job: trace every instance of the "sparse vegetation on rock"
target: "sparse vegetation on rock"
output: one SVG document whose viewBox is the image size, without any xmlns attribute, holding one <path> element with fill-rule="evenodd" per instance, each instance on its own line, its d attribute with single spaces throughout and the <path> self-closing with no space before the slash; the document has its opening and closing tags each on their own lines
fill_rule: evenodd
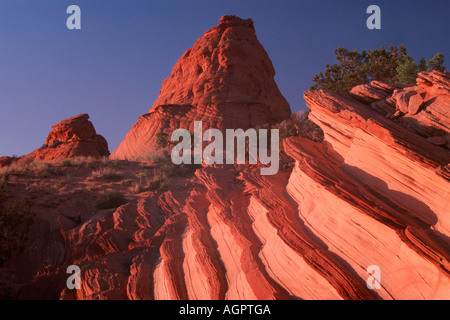
<svg viewBox="0 0 450 320">
<path fill-rule="evenodd" d="M 98 170 L 94 170 L 92 173 L 92 175 L 95 179 L 108 180 L 113 181 L 117 181 L 122 179 L 122 176 L 118 174 L 117 173 L 113 168 L 107 167 L 103 167 Z"/>
<path fill-rule="evenodd" d="M 9 203 L 6 188 L 8 184 L 8 175 L 2 175 L 0 182 L 0 267 L 14 255 L 24 250 L 28 232 L 33 222 L 34 215 L 31 211 L 31 201 L 26 197 L 21 200 L 16 200 Z"/>
<path fill-rule="evenodd" d="M 169 142 L 168 138 L 168 134 L 162 131 L 156 134 L 156 142 L 159 148 L 163 148 L 167 147 L 170 142 Z"/>
<path fill-rule="evenodd" d="M 60 162 L 61 166 L 66 167 L 68 167 L 72 166 L 72 162 L 68 159 L 62 159 Z"/>
<path fill-rule="evenodd" d="M 305 112 L 300 111 L 296 113 L 292 113 L 290 118 L 281 122 L 274 127 L 279 129 L 280 139 L 282 139 L 293 136 L 298 136 L 310 139 L 311 140 L 319 142 L 323 141 L 323 137 L 324 138 L 322 129 L 317 125 L 308 119 L 309 111 Z"/>
<path fill-rule="evenodd" d="M 421 59 L 418 65 L 414 62 L 403 44 L 398 47 L 390 46 L 387 50 L 382 46 L 380 49 L 364 50 L 360 53 L 356 50 L 351 51 L 345 48 L 339 47 L 334 50 L 337 62 L 333 65 L 326 64 L 325 69 L 314 76 L 312 80 L 315 84 L 310 87 L 310 90 L 326 89 L 337 92 L 341 92 L 350 91 L 355 85 L 366 84 L 373 80 L 382 81 L 391 84 L 403 83 L 414 84 L 419 71 L 431 71 L 433 70 L 444 71 L 444 54 L 438 53 L 430 60 Z"/>
</svg>

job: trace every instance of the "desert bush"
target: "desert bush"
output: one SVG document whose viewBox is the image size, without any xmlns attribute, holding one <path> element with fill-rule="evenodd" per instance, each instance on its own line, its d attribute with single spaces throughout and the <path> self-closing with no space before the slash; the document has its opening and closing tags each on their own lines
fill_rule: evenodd
<svg viewBox="0 0 450 320">
<path fill-rule="evenodd" d="M 139 158 L 139 160 L 144 161 L 149 161 L 154 164 L 160 166 L 152 166 L 153 170 L 159 167 L 159 176 L 166 179 L 170 177 L 181 176 L 186 176 L 191 174 L 202 165 L 190 164 L 183 164 L 177 165 L 172 162 L 171 157 L 170 151 L 167 149 L 161 149 L 157 151 L 149 153 L 144 156 Z M 139 174 L 141 176 L 143 175 Z"/>
<path fill-rule="evenodd" d="M 60 161 L 60 165 L 64 167 L 68 167 L 72 166 L 72 164 L 71 160 L 67 159 L 63 159 Z"/>
<path fill-rule="evenodd" d="M 167 179 L 171 177 L 182 176 L 184 177 L 193 174 L 198 168 L 202 168 L 200 164 L 186 164 L 182 163 L 178 165 L 174 164 L 171 159 L 171 156 L 168 150 L 164 149 L 161 154 L 158 163 L 162 165 L 159 167 L 160 172 L 159 173 L 160 177 Z"/>
<path fill-rule="evenodd" d="M 130 188 L 133 193 L 139 193 L 149 191 L 158 190 L 163 191 L 166 189 L 167 181 L 167 177 L 163 171 L 160 171 L 150 179 L 143 182 L 143 180 L 141 177 L 140 181 L 133 181 Z"/>
<path fill-rule="evenodd" d="M 99 209 L 106 209 L 115 208 L 127 203 L 127 202 L 124 196 L 117 192 L 108 192 L 101 194 L 97 200 L 96 201 L 96 208 Z"/>
<path fill-rule="evenodd" d="M 300 116 L 299 113 L 295 114 L 294 118 L 294 122 L 298 128 L 298 135 L 305 138 L 318 142 L 322 142 L 324 138 L 324 133 L 322 129 L 316 124 L 308 119 L 308 117 L 310 112 L 308 109 L 308 111 L 304 113 Z"/>
<path fill-rule="evenodd" d="M 155 164 L 159 164 L 164 163 L 168 161 L 170 161 L 170 154 L 168 150 L 166 149 L 160 149 L 160 150 L 153 152 L 147 154 L 142 160 L 146 160 L 151 162 Z"/>
<path fill-rule="evenodd" d="M 310 139 L 311 140 L 319 142 L 323 141 L 324 135 L 322 130 L 319 126 L 308 119 L 309 111 L 305 112 L 292 113 L 289 119 L 285 120 L 275 125 L 274 128 L 279 129 L 280 140 L 293 136 L 298 136 Z"/>
<path fill-rule="evenodd" d="M 148 176 L 148 172 L 143 171 L 141 172 L 140 172 L 136 175 L 139 177 L 142 179 L 142 178 L 146 178 Z"/>
<path fill-rule="evenodd" d="M 7 174 L 8 175 L 17 175 L 29 173 L 30 167 L 29 163 L 21 162 L 14 162 L 9 166 L 0 168 L 0 174 L 3 175 Z"/>
<path fill-rule="evenodd" d="M 47 147 L 49 148 L 55 148 L 60 145 L 64 143 L 63 142 L 58 140 L 56 141 L 51 145 Z"/>
<path fill-rule="evenodd" d="M 43 178 L 49 178 L 51 176 L 51 172 L 48 170 L 44 170 L 38 173 L 38 177 Z"/>
<path fill-rule="evenodd" d="M 121 183 L 122 186 L 134 186 L 132 185 L 136 182 L 134 180 L 130 179 L 124 179 L 126 180 L 122 180 Z"/>
<path fill-rule="evenodd" d="M 92 157 L 82 156 L 76 156 L 78 157 L 71 158 L 71 161 L 72 165 L 82 167 L 91 168 L 92 164 L 98 160 Z"/>
<path fill-rule="evenodd" d="M 107 166 L 110 162 L 108 157 L 104 156 L 103 156 L 100 161 L 101 161 L 102 165 Z"/>
<path fill-rule="evenodd" d="M 0 175 L 6 174 L 11 175 L 26 175 L 32 178 L 47 178 L 51 176 L 58 176 L 63 173 L 55 167 L 54 169 L 52 164 L 44 161 L 35 161 L 31 159 L 25 159 L 12 163 L 9 167 L 0 168 Z"/>
<path fill-rule="evenodd" d="M 313 90 L 325 89 L 337 92 L 344 91 L 349 91 L 356 85 L 368 83 L 373 80 L 377 80 L 392 84 L 403 83 L 408 83 L 415 84 L 418 71 L 445 70 L 443 53 L 438 53 L 432 58 L 428 60 L 421 58 L 419 64 L 413 61 L 413 58 L 408 54 L 405 46 L 402 44 L 397 47 L 391 45 L 387 50 L 383 46 L 379 49 L 362 50 L 361 53 L 356 50 L 351 51 L 345 48 L 339 47 L 334 50 L 337 62 L 333 65 L 325 64 L 325 70 L 314 76 L 312 80 L 315 84 L 309 88 Z"/>
<path fill-rule="evenodd" d="M 164 178 L 177 177 L 184 177 L 192 175 L 196 170 L 202 167 L 200 164 L 186 164 L 182 163 L 178 165 L 174 164 L 172 161 L 168 161 L 161 166 L 159 175 Z"/>
<path fill-rule="evenodd" d="M 156 134 L 156 142 L 159 148 L 163 148 L 167 147 L 170 142 L 169 142 L 168 138 L 168 134 L 162 131 Z"/>
<path fill-rule="evenodd" d="M 9 175 L 7 174 L 2 174 L 0 177 L 0 190 L 4 190 L 8 184 L 9 180 Z"/>
<path fill-rule="evenodd" d="M 59 169 L 58 168 L 54 168 L 51 164 L 43 162 L 37 162 L 32 170 L 30 170 L 29 175 L 32 178 L 49 178 L 53 176 L 62 176 L 63 172 Z"/>
<path fill-rule="evenodd" d="M 132 186 L 130 188 L 132 192 L 137 194 L 145 191 L 145 188 L 142 183 L 134 181 L 131 185 Z"/>
<path fill-rule="evenodd" d="M 162 163 L 162 162 L 166 161 L 168 155 L 170 157 L 169 151 L 166 149 L 157 149 L 138 156 L 136 156 L 132 159 L 135 161 L 150 162 L 154 164 Z"/>
<path fill-rule="evenodd" d="M 154 190 L 165 191 L 167 186 L 167 179 L 164 175 L 160 174 L 160 175 L 153 178 L 148 185 L 146 189 L 146 190 L 150 191 Z"/>
<path fill-rule="evenodd" d="M 6 187 L 8 182 L 4 175 L 2 179 L 2 184 L 0 187 L 0 267 L 2 267 L 6 261 L 10 259 L 13 254 L 22 252 L 26 242 L 28 232 L 34 220 L 34 215 L 31 211 L 31 201 L 26 197 L 22 200 L 16 200 L 10 204 L 6 204 L 7 200 L 6 191 Z"/>
<path fill-rule="evenodd" d="M 111 168 L 107 167 L 105 168 L 101 168 L 98 170 L 94 170 L 92 173 L 92 174 L 95 179 L 106 180 L 121 180 L 122 178 L 123 177 L 118 174 L 117 174 L 115 170 Z"/>
</svg>

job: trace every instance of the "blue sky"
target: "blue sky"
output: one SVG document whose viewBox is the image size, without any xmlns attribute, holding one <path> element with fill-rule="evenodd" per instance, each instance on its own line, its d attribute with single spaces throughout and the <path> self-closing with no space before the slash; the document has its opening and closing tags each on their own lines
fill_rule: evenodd
<svg viewBox="0 0 450 320">
<path fill-rule="evenodd" d="M 189 47 L 206 31 L 217 24 L 221 15 L 232 14 L 254 20 L 257 36 L 271 58 L 276 71 L 276 82 L 294 112 L 306 108 L 301 94 L 310 87 L 313 75 L 324 69 L 326 63 L 334 63 L 333 50 L 338 46 L 361 50 L 404 44 L 417 62 L 421 57 L 430 58 L 437 52 L 445 53 L 447 69 L 450 59 L 450 0 L 413 1 L 315 0 L 236 0 L 229 1 L 207 0 L 70 0 L 0 0 L 0 155 L 27 154 L 42 145 L 53 124 L 77 114 L 88 113 L 98 133 L 106 138 L 112 153 L 141 114 L 146 113 L 157 97 L 163 80 L 169 76 L 174 64 Z M 66 8 L 73 3 L 81 8 L 81 30 L 67 30 L 66 25 L 67 16 Z M 371 3 L 381 7 L 381 30 L 368 30 L 366 9 Z"/>
</svg>

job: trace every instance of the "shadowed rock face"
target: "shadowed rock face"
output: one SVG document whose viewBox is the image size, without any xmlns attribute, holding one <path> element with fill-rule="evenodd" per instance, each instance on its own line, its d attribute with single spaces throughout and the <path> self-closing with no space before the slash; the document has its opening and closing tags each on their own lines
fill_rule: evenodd
<svg viewBox="0 0 450 320">
<path fill-rule="evenodd" d="M 89 114 L 82 114 L 66 119 L 52 126 L 52 130 L 46 138 L 44 146 L 23 157 L 35 160 L 53 160 L 61 158 L 71 158 L 79 156 L 83 156 L 96 158 L 100 158 L 109 155 L 108 145 L 103 136 L 97 134 L 93 125 L 89 120 Z"/>
<path fill-rule="evenodd" d="M 164 81 L 158 98 L 147 114 L 141 116 L 120 145 L 111 155 L 111 159 L 129 159 L 144 155 L 156 147 L 155 135 L 162 131 L 171 134 L 174 129 L 183 128 L 193 131 L 193 121 L 202 120 L 204 129 L 211 128 L 225 129 L 230 128 L 239 128 L 246 129 L 258 125 L 278 122 L 289 117 L 291 108 L 280 92 L 274 80 L 275 71 L 269 57 L 257 39 L 252 19 L 243 20 L 233 16 L 225 16 L 220 19 L 220 24 L 205 33 L 203 37 L 197 40 L 192 48 L 187 50 L 175 65 L 169 78 Z"/>
</svg>

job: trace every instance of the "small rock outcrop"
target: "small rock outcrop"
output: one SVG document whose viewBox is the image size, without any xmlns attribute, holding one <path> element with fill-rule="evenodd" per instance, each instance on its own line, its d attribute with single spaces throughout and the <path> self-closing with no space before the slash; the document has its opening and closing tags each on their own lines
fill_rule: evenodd
<svg viewBox="0 0 450 320">
<path fill-rule="evenodd" d="M 410 131 L 419 135 L 427 139 L 432 144 L 443 146 L 450 150 L 450 115 L 447 108 L 450 104 L 450 72 L 431 71 L 433 72 L 419 72 L 416 86 L 411 85 L 407 86 L 403 85 L 390 85 L 377 81 L 373 81 L 369 84 L 358 85 L 350 91 L 350 95 L 355 99 L 369 106 L 373 110 L 391 120 Z"/>
<path fill-rule="evenodd" d="M 23 157 L 35 160 L 53 160 L 61 158 L 71 158 L 79 156 L 83 156 L 96 158 L 100 158 L 104 156 L 109 156 L 108 144 L 104 137 L 97 134 L 95 129 L 89 118 L 89 114 L 82 114 L 66 119 L 52 126 L 52 130 L 48 135 L 43 146 Z"/>
</svg>

